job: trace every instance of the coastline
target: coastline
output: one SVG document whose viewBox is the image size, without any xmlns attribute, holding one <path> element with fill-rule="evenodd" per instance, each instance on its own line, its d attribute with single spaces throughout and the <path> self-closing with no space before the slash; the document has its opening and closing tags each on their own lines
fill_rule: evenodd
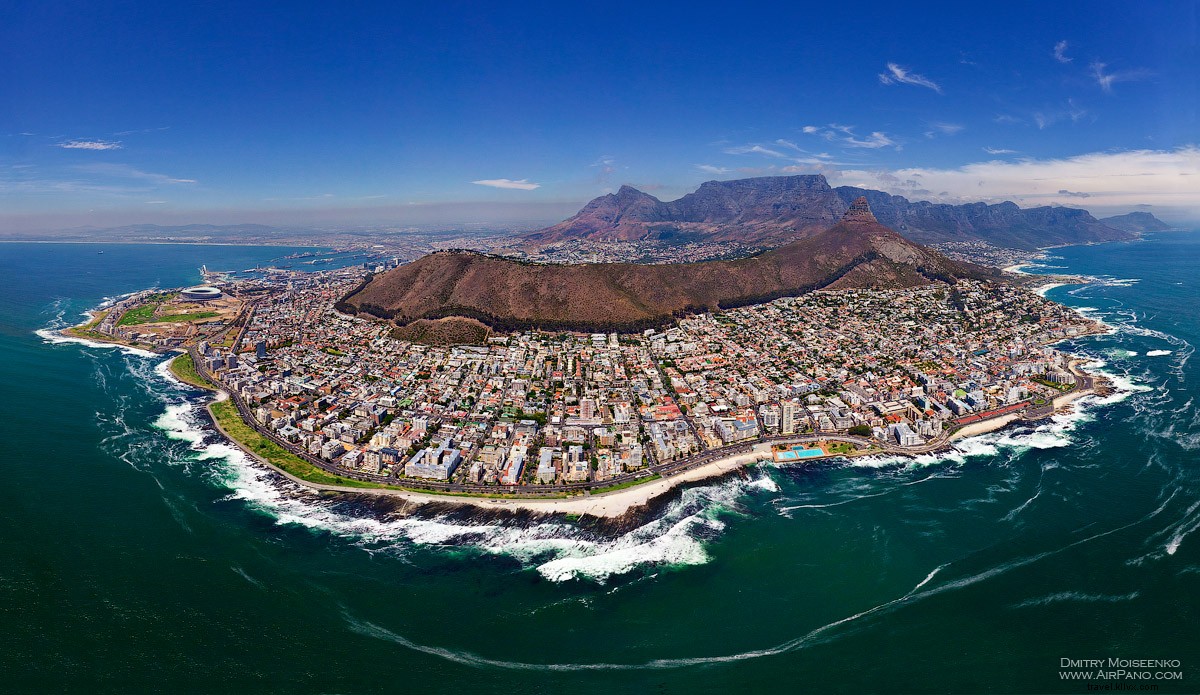
<svg viewBox="0 0 1200 695">
<path fill-rule="evenodd" d="M 234 247 L 266 247 L 295 248 L 329 249 L 329 246 L 308 244 L 279 242 L 267 243 L 258 242 L 250 243 L 217 242 L 195 241 L 152 241 L 130 240 L 63 240 L 41 239 L 6 239 L 0 238 L 0 244 L 17 244 L 21 243 L 32 244 L 78 244 L 101 245 L 184 245 Z"/>
<path fill-rule="evenodd" d="M 548 498 L 517 497 L 499 498 L 442 494 L 390 488 L 351 487 L 312 482 L 285 471 L 249 449 L 225 430 L 211 410 L 211 405 L 228 399 L 229 395 L 222 390 L 205 407 L 206 414 L 221 435 L 249 457 L 297 484 L 319 492 L 347 493 L 395 498 L 418 505 L 432 504 L 466 506 L 488 511 L 527 512 L 550 515 L 588 516 L 611 520 L 650 506 L 654 500 L 688 484 L 727 476 L 756 463 L 771 461 L 771 443 L 756 443 L 750 452 L 715 460 L 679 474 L 608 492 L 579 494 L 570 497 Z M 940 452 L 952 447 L 951 442 L 994 432 L 1011 426 L 1023 418 L 1023 413 L 1019 412 L 970 424 L 951 434 L 942 445 L 929 452 L 894 455 L 914 457 Z M 1096 394 L 1094 388 L 1072 390 L 1052 400 L 1053 407 L 1057 410 L 1084 396 Z M 810 462 L 847 457 L 843 455 L 829 455 L 806 460 Z"/>
<path fill-rule="evenodd" d="M 769 457 L 769 444 L 760 444 L 750 453 L 717 460 L 680 474 L 617 490 L 594 494 L 586 493 L 564 498 L 495 498 L 439 494 L 391 488 L 352 487 L 312 482 L 294 475 L 273 464 L 245 446 L 224 429 L 211 409 L 212 405 L 227 400 L 230 396 L 223 390 L 205 406 L 205 413 L 219 434 L 253 460 L 297 484 L 316 491 L 390 497 L 419 505 L 434 504 L 468 506 L 489 511 L 528 512 L 550 515 L 558 514 L 614 519 L 640 507 L 646 507 L 655 499 L 684 484 L 725 476 L 751 464 Z"/>
<path fill-rule="evenodd" d="M 223 389 L 193 384 L 181 377 L 174 368 L 177 357 L 167 362 L 160 373 L 182 384 L 216 393 L 204 405 L 205 416 L 221 436 L 252 460 L 272 470 L 294 483 L 317 492 L 366 495 L 389 498 L 420 506 L 430 505 L 468 507 L 491 512 L 525 513 L 587 517 L 610 521 L 650 508 L 655 501 L 689 484 L 726 477 L 754 464 L 772 461 L 771 442 L 754 444 L 752 451 L 715 460 L 684 472 L 611 491 L 595 493 L 587 492 L 566 497 L 489 497 L 416 491 L 393 487 L 356 487 L 310 481 L 289 472 L 267 460 L 231 434 L 222 426 L 212 407 L 229 399 L 229 393 Z M 980 436 L 1010 427 L 1023 419 L 1023 411 L 969 424 L 957 430 L 929 451 L 892 454 L 912 458 L 953 450 L 953 441 Z M 1055 412 L 1082 397 L 1096 394 L 1095 388 L 1076 388 L 1051 400 Z M 1092 360 L 1081 357 L 1070 364 L 1071 371 L 1096 379 L 1103 378 L 1078 368 Z M 847 457 L 843 455 L 828 455 L 807 459 L 808 463 Z"/>
<path fill-rule="evenodd" d="M 654 500 L 688 484 L 728 476 L 756 463 L 774 461 L 771 441 L 759 441 L 747 452 L 709 461 L 690 469 L 641 482 L 633 481 L 626 487 L 599 492 L 583 491 L 552 497 L 507 496 L 502 488 L 496 490 L 496 495 L 428 491 L 405 489 L 401 480 L 397 485 L 361 485 L 339 484 L 343 479 L 331 473 L 328 482 L 306 479 L 304 471 L 290 472 L 272 462 L 230 433 L 222 424 L 212 407 L 231 398 L 220 385 L 190 378 L 194 369 L 185 369 L 181 359 L 190 353 L 165 361 L 160 373 L 182 384 L 216 393 L 205 404 L 205 413 L 216 431 L 250 459 L 278 473 L 294 483 L 319 492 L 346 493 L 394 498 L 420 506 L 431 504 L 471 507 L 486 510 L 615 519 L 640 508 L 648 508 Z M 954 451 L 952 442 L 998 431 L 1026 419 L 1026 411 L 1017 412 L 970 423 L 911 452 L 889 451 L 894 455 L 910 458 Z M 47 339 L 99 347 L 119 347 L 148 356 L 159 356 L 176 351 L 148 352 L 115 339 L 90 339 L 74 335 L 74 331 L 92 324 L 96 315 L 94 311 L 88 313 L 88 320 L 77 326 L 45 332 L 55 337 Z M 1053 411 L 1066 407 L 1075 400 L 1096 393 L 1095 385 L 1103 382 L 1102 378 L 1076 369 L 1088 361 L 1081 357 L 1071 362 L 1071 371 L 1090 378 L 1087 389 L 1079 387 L 1051 399 Z M 1056 282 L 1039 287 L 1036 292 L 1043 297 L 1051 289 L 1068 283 Z M 805 460 L 809 463 L 831 458 L 847 458 L 843 455 L 827 454 Z M 1022 275 L 1035 275 L 1021 270 L 1024 263 L 1004 269 Z M 1082 334 L 1109 332 L 1109 328 L 1097 323 L 1098 330 Z"/>
</svg>

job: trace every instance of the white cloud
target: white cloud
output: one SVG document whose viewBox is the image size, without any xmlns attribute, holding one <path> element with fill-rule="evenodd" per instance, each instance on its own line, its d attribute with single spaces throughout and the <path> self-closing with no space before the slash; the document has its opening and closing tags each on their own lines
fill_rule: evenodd
<svg viewBox="0 0 1200 695">
<path fill-rule="evenodd" d="M 1088 115 L 1088 111 L 1077 105 L 1073 99 L 1068 99 L 1065 106 L 1034 112 L 1031 117 L 1035 125 L 1041 130 L 1058 122 L 1069 120 L 1073 123 L 1078 121 Z"/>
<path fill-rule="evenodd" d="M 1053 56 L 1058 62 L 1066 64 L 1072 62 L 1072 58 L 1065 55 L 1065 53 L 1068 47 L 1068 42 L 1065 40 L 1061 40 L 1055 44 L 1053 51 Z"/>
<path fill-rule="evenodd" d="M 954 135 L 964 130 L 965 126 L 958 124 L 940 122 L 930 123 L 931 130 L 925 132 L 925 137 L 932 139 L 939 134 L 946 135 Z"/>
<path fill-rule="evenodd" d="M 526 190 L 533 190 L 539 188 L 541 184 L 530 182 L 526 179 L 514 180 L 504 178 L 498 179 L 478 180 L 470 182 L 474 184 L 503 189 Z"/>
<path fill-rule="evenodd" d="M 876 149 L 886 147 L 894 147 L 900 150 L 900 145 L 889 136 L 880 131 L 873 131 L 869 136 L 861 137 L 855 134 L 853 126 L 832 123 L 823 128 L 812 126 L 808 126 L 803 129 L 805 133 L 816 135 L 831 142 L 839 142 L 849 148 L 859 148 Z"/>
<path fill-rule="evenodd" d="M 882 132 L 876 131 L 864 138 L 858 138 L 851 136 L 844 138 L 843 142 L 849 147 L 876 149 L 884 147 L 894 147 L 898 144 Z"/>
<path fill-rule="evenodd" d="M 1096 60 L 1091 65 L 1091 73 L 1097 84 L 1106 92 L 1112 92 L 1112 85 L 1119 82 L 1128 82 L 1143 79 L 1151 75 L 1150 71 L 1143 69 L 1136 69 L 1106 73 L 1107 64 Z"/>
<path fill-rule="evenodd" d="M 156 173 L 143 171 L 124 164 L 100 163 L 81 165 L 73 167 L 74 171 L 111 177 L 146 181 L 158 185 L 181 184 L 193 184 L 197 181 L 193 179 L 178 178 Z"/>
<path fill-rule="evenodd" d="M 1016 150 L 1000 148 L 986 147 L 986 145 L 983 149 L 986 153 L 994 155 L 1002 155 L 1017 154 Z"/>
<path fill-rule="evenodd" d="M 708 164 L 696 164 L 695 166 L 697 169 L 706 173 L 717 175 L 728 173 L 732 170 L 727 168 Z"/>
<path fill-rule="evenodd" d="M 778 158 L 785 158 L 787 155 L 777 151 L 763 147 L 760 145 L 754 144 L 727 148 L 723 151 L 727 154 L 760 154 L 766 156 Z"/>
<path fill-rule="evenodd" d="M 898 84 L 905 84 L 924 87 L 941 94 L 942 90 L 939 84 L 922 75 L 911 72 L 907 69 L 895 63 L 890 62 L 886 64 L 888 72 L 878 74 L 880 82 L 885 85 Z"/>
<path fill-rule="evenodd" d="M 64 142 L 58 143 L 57 146 L 64 149 L 75 149 L 99 151 L 122 149 L 121 142 L 112 141 L 92 140 L 71 140 Z"/>
<path fill-rule="evenodd" d="M 1193 219 L 1200 218 L 1200 147 L 1190 145 L 1172 150 L 1141 150 L 1088 153 L 1060 159 L 1038 159 L 994 160 L 974 163 L 953 169 L 909 168 L 885 171 L 842 170 L 839 179 L 842 184 L 881 188 L 897 194 L 912 194 L 915 189 L 941 192 L 924 198 L 951 202 L 1012 200 L 1024 206 L 1059 204 L 1077 204 L 1083 190 L 1087 192 L 1089 209 L 1133 209 L 1138 205 L 1153 205 L 1156 210 L 1168 209 Z"/>
</svg>

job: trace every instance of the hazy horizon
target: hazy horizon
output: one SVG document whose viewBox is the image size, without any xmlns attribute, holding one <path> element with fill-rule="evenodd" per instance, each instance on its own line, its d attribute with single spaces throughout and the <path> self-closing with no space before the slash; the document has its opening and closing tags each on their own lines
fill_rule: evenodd
<svg viewBox="0 0 1200 695">
<path fill-rule="evenodd" d="M 679 198 L 706 180 L 821 173 L 835 186 L 852 185 L 934 202 L 1012 201 L 1023 207 L 1066 204 L 1103 216 L 1144 209 L 1175 225 L 1200 220 L 1197 6 L 1191 3 L 1116 4 L 1086 14 L 1069 5 L 1016 4 L 1003 14 L 973 8 L 915 14 L 902 7 L 878 6 L 848 15 L 837 7 L 782 7 L 763 13 L 716 5 L 638 6 L 635 14 L 621 10 L 436 7 L 296 7 L 282 32 L 272 9 L 214 2 L 195 9 L 169 5 L 122 9 L 33 5 L 12 9 L 0 30 L 9 67 L 0 116 L 0 234 L 136 224 L 392 225 L 558 221 L 591 199 L 627 183 L 664 200 Z M 905 36 L 938 37 L 938 41 L 896 41 Z"/>
</svg>

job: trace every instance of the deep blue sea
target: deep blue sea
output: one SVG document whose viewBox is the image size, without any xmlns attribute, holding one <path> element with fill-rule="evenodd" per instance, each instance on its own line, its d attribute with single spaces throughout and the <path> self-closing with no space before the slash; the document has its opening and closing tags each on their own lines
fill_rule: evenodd
<svg viewBox="0 0 1200 695">
<path fill-rule="evenodd" d="M 1086 681 L 1063 677 L 1062 659 L 1177 659 L 1182 680 L 1153 680 L 1159 692 L 1200 692 L 1200 370 L 1191 358 L 1200 337 L 1200 233 L 1160 233 L 1138 242 L 1055 249 L 1042 271 L 1091 274 L 1103 281 L 1049 290 L 1048 296 L 1109 324 L 1114 333 L 1067 343 L 1066 348 L 1101 360 L 1120 390 L 1040 427 L 1005 431 L 964 441 L 952 456 L 756 468 L 751 474 L 689 488 L 643 525 L 623 534 L 602 535 L 566 522 L 521 523 L 465 514 L 395 519 L 353 497 L 319 497 L 280 482 L 212 434 L 200 412 L 205 396 L 166 377 L 163 357 L 57 340 L 47 329 L 76 323 L 84 311 L 125 292 L 199 282 L 198 268 L 233 270 L 269 263 L 297 249 L 201 246 L 0 244 L 0 466 L 0 690 L 7 692 L 557 693 L 894 692 L 1083 693 Z"/>
</svg>

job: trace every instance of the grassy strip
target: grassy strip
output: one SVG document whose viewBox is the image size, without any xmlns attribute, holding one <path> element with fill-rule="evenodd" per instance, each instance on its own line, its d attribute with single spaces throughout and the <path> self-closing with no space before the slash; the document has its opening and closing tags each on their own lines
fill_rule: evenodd
<svg viewBox="0 0 1200 695">
<path fill-rule="evenodd" d="M 185 352 L 171 361 L 169 368 L 173 375 L 180 380 L 193 386 L 208 390 L 217 390 L 216 386 L 197 372 L 192 358 L 190 354 Z"/>
<path fill-rule="evenodd" d="M 452 497 L 502 499 L 528 499 L 512 495 L 457 493 L 402 487 L 349 479 L 329 473 L 300 458 L 254 430 L 243 421 L 231 399 L 212 403 L 209 408 L 214 418 L 225 432 L 243 447 L 275 466 L 298 478 L 312 483 L 357 488 L 385 489 Z M 547 495 L 529 499 L 566 498 L 570 495 Z"/>
<path fill-rule="evenodd" d="M 93 314 L 91 320 L 85 324 L 74 327 L 75 330 L 90 331 L 102 322 L 109 312 L 109 310 L 101 310 L 103 311 L 98 311 Z"/>
<path fill-rule="evenodd" d="M 661 478 L 660 474 L 653 474 L 643 478 L 626 481 L 602 488 L 598 488 L 591 490 L 591 494 L 600 494 L 624 489 L 648 483 Z"/>
<path fill-rule="evenodd" d="M 288 451 L 281 446 L 257 432 L 243 421 L 232 400 L 228 399 L 211 404 L 209 408 L 222 430 L 246 449 L 254 453 L 271 464 L 299 478 L 313 483 L 363 488 L 384 488 L 388 486 L 346 478 L 328 473 Z"/>
</svg>

